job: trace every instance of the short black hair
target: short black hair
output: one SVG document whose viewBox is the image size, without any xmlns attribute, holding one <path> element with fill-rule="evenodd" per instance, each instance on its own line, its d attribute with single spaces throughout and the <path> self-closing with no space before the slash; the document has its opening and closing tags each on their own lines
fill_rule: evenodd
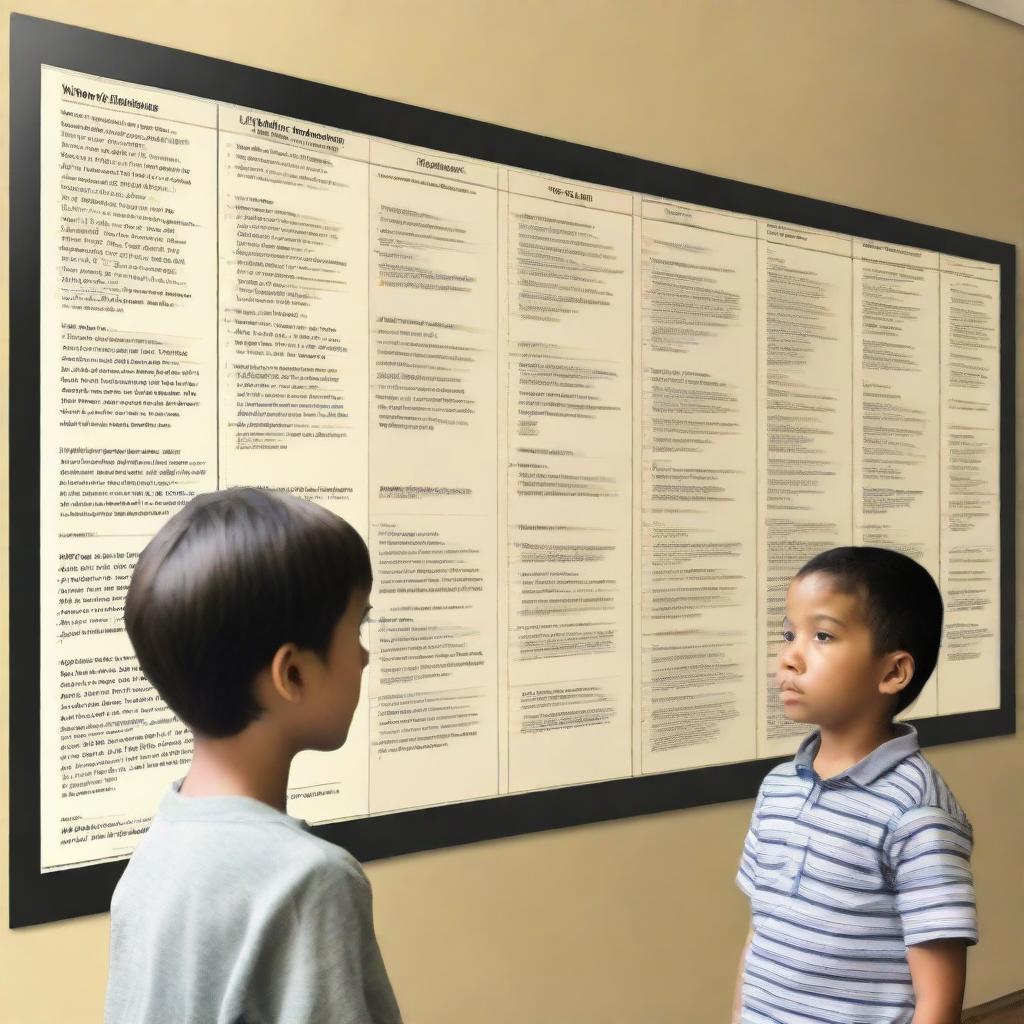
<svg viewBox="0 0 1024 1024">
<path fill-rule="evenodd" d="M 372 572 L 367 546 L 358 532 L 340 517 L 311 502 L 285 492 L 248 486 L 197 495 L 163 525 L 140 554 L 127 591 L 123 620 L 143 672 L 177 716 L 193 731 L 209 737 L 227 737 L 239 732 L 262 713 L 252 693 L 253 679 L 284 643 L 292 642 L 325 658 L 335 626 L 345 612 L 353 591 L 372 588 Z"/>
<path fill-rule="evenodd" d="M 876 656 L 903 649 L 913 656 L 915 669 L 911 681 L 899 694 L 893 710 L 894 715 L 908 707 L 919 695 L 937 663 L 943 623 L 943 602 L 938 586 L 928 571 L 911 557 L 893 550 L 864 546 L 845 546 L 827 550 L 810 559 L 796 574 L 796 580 L 819 572 L 830 577 L 838 591 L 860 595 L 873 641 Z"/>
</svg>

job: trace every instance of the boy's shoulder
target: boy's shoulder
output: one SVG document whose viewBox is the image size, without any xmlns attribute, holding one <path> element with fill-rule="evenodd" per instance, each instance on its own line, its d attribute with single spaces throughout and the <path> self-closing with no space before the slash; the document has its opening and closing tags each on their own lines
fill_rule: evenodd
<svg viewBox="0 0 1024 1024">
<path fill-rule="evenodd" d="M 891 825 L 914 817 L 915 813 L 940 812 L 959 823 L 969 827 L 967 816 L 947 782 L 919 748 L 875 775 L 869 772 L 862 779 L 853 772 L 845 787 L 865 797 L 873 797 L 884 802 L 891 811 Z M 764 777 L 758 795 L 759 802 L 769 795 L 787 796 L 798 784 L 810 785 L 810 779 L 802 780 L 798 767 L 800 759 L 798 755 L 773 767 Z"/>
<path fill-rule="evenodd" d="M 797 778 L 798 774 L 796 766 L 797 764 L 795 757 L 777 765 L 767 772 L 761 783 L 761 792 L 763 793 L 767 787 L 770 789 L 773 785 L 781 783 L 789 782 Z"/>
<path fill-rule="evenodd" d="M 325 1012 L 344 1020 L 401 1020 L 375 940 L 370 883 L 353 855 L 313 834 L 304 822 L 246 797 L 173 799 L 164 800 L 119 882 L 111 906 L 111 971 L 107 997 L 118 1021 L 155 1020 L 325 1020 Z M 139 1011 L 142 999 L 148 1000 L 149 1014 Z"/>
<path fill-rule="evenodd" d="M 304 822 L 248 798 L 184 798 L 171 791 L 161 804 L 149 828 L 129 862 L 120 889 L 161 880 L 164 887 L 180 883 L 193 891 L 252 890 L 291 900 L 306 890 L 322 893 L 348 889 L 359 895 L 369 892 L 369 883 L 359 863 L 348 851 L 313 834 Z"/>
<path fill-rule="evenodd" d="M 797 774 L 796 769 L 796 758 L 783 762 L 773 767 L 765 776 L 764 782 L 770 779 L 775 780 L 794 777 Z"/>
<path fill-rule="evenodd" d="M 263 848 L 255 851 L 243 838 L 243 855 L 247 860 L 251 858 L 267 863 L 270 871 L 279 875 L 291 874 L 297 885 L 319 882 L 330 884 L 351 884 L 368 887 L 369 882 L 358 860 L 345 849 L 314 834 L 305 823 L 292 818 L 298 827 L 290 827 L 284 824 L 261 830 L 265 838 Z M 223 833 L 231 826 L 225 825 L 213 827 Z"/>
<path fill-rule="evenodd" d="M 799 797 L 802 782 L 796 770 L 796 764 L 795 759 L 780 763 L 768 771 L 762 779 L 757 792 L 752 814 L 752 818 L 756 821 L 762 812 L 766 799 L 775 798 L 784 799 L 788 797 Z"/>
<path fill-rule="evenodd" d="M 949 785 L 941 774 L 919 749 L 897 764 L 887 773 L 878 780 L 877 787 L 900 805 L 899 820 L 904 821 L 918 813 L 926 814 L 940 812 L 959 823 L 969 827 L 967 816 Z"/>
</svg>

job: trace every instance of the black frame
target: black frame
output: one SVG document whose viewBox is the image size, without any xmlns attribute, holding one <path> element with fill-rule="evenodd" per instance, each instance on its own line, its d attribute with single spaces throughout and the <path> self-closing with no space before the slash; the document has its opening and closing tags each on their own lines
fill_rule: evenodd
<svg viewBox="0 0 1024 1024">
<path fill-rule="evenodd" d="M 193 95 L 512 166 L 718 208 L 995 263 L 1001 265 L 1000 326 L 1001 364 L 1001 708 L 916 721 L 923 746 L 1015 733 L 1015 315 L 1016 251 L 1013 245 L 490 124 L 156 45 L 21 15 L 11 15 L 10 116 L 10 565 L 10 926 L 16 927 L 106 911 L 126 860 L 46 873 L 40 873 L 39 457 L 40 379 L 39 353 L 40 257 L 40 65 L 44 64 Z M 317 827 L 315 832 L 365 860 L 561 827 L 753 797 L 766 770 L 787 758 L 772 758 L 414 810 Z"/>
</svg>

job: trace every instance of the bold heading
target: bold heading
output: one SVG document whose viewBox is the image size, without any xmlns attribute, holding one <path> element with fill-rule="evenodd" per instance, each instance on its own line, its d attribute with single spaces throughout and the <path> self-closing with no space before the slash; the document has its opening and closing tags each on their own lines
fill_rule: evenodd
<svg viewBox="0 0 1024 1024">
<path fill-rule="evenodd" d="M 920 259 L 923 256 L 922 252 L 902 247 L 884 244 L 879 242 L 869 241 L 863 241 L 863 248 L 873 250 L 885 251 L 895 253 L 901 255 L 910 255 Z"/>
<path fill-rule="evenodd" d="M 332 143 L 343 147 L 345 143 L 344 137 L 321 131 L 303 128 L 274 120 L 253 115 L 245 115 L 239 114 L 239 124 L 243 126 L 276 131 Z"/>
<path fill-rule="evenodd" d="M 452 173 L 466 174 L 466 166 L 448 163 L 441 161 L 418 157 L 416 161 L 416 165 L 425 169 L 432 170 L 439 170 Z"/>
<path fill-rule="evenodd" d="M 571 189 L 564 189 L 558 186 L 548 185 L 548 191 L 557 196 L 584 202 L 593 202 L 594 198 L 592 194 L 581 192 Z"/>
<path fill-rule="evenodd" d="M 63 94 L 69 97 L 107 104 L 113 106 L 131 108 L 155 113 L 159 111 L 159 106 L 156 104 L 118 95 L 117 93 L 94 92 L 62 83 Z"/>
</svg>

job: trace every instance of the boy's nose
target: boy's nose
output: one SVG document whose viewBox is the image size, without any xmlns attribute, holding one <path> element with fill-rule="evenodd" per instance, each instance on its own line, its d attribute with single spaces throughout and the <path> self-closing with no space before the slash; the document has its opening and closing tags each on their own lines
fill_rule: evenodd
<svg viewBox="0 0 1024 1024">
<path fill-rule="evenodd" d="M 797 672 L 802 672 L 803 662 L 795 643 L 789 643 L 780 648 L 778 655 L 778 663 L 779 667 L 788 671 Z"/>
</svg>

